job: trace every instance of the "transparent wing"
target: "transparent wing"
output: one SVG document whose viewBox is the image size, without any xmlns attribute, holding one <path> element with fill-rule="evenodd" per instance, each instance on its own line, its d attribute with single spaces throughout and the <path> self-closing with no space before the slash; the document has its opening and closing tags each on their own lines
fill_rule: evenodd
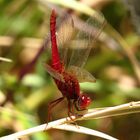
<svg viewBox="0 0 140 140">
<path fill-rule="evenodd" d="M 63 18 L 58 18 L 56 22 L 57 26 L 56 28 L 57 32 L 56 31 L 57 42 L 59 50 L 60 58 L 63 62 L 66 67 L 67 67 L 67 65 L 69 61 L 69 52 L 70 46 L 72 41 L 75 36 L 74 22 L 72 16 L 68 14 L 62 19 Z"/>
<path fill-rule="evenodd" d="M 67 65 L 68 61 L 69 63 L 68 52 L 72 41 L 75 36 L 75 32 L 74 25 L 73 17 L 69 14 L 66 14 L 62 17 L 58 17 L 56 20 L 56 37 L 57 45 L 61 61 L 63 62 L 66 67 Z M 49 33 L 46 38 L 47 38 L 48 42 L 46 43 L 45 41 L 44 46 L 44 47 L 49 46 L 47 47 L 51 49 L 51 34 Z"/>
<path fill-rule="evenodd" d="M 63 75 L 58 72 L 51 67 L 50 65 L 46 64 L 45 63 L 45 67 L 48 73 L 54 78 L 63 82 L 64 82 L 64 80 Z"/>
<path fill-rule="evenodd" d="M 91 74 L 87 71 L 79 67 L 74 66 L 70 66 L 68 70 L 68 72 L 69 72 L 75 75 L 77 78 L 79 82 L 96 82 L 96 80 L 93 76 L 92 74 Z"/>
<path fill-rule="evenodd" d="M 98 18 L 94 16 L 89 18 L 87 21 L 88 22 L 81 22 L 80 20 L 80 24 L 77 20 L 75 23 L 75 26 L 80 29 L 79 33 L 77 35 L 73 45 L 73 51 L 70 59 L 69 66 L 72 65 L 78 66 L 79 67 L 83 67 L 85 64 L 89 55 L 91 49 L 94 45 L 97 38 L 100 34 L 104 26 L 105 20 L 103 16 L 101 15 L 100 14 L 100 19 L 98 22 Z"/>
</svg>

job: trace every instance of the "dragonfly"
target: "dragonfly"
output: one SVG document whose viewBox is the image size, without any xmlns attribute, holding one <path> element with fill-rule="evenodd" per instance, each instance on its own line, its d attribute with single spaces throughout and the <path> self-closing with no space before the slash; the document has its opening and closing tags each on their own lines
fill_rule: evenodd
<svg viewBox="0 0 140 140">
<path fill-rule="evenodd" d="M 88 20 L 81 25 L 81 29 L 83 29 L 83 31 L 78 31 L 76 27 L 74 26 L 76 25 L 74 20 L 71 16 L 67 16 L 67 18 L 61 25 L 61 27 L 57 29 L 57 25 L 56 14 L 55 10 L 52 10 L 50 18 L 50 37 L 51 51 L 51 55 L 52 55 L 50 64 L 45 63 L 45 68 L 47 71 L 53 78 L 59 91 L 62 93 L 62 97 L 50 102 L 48 106 L 48 122 L 51 118 L 51 112 L 54 107 L 61 102 L 66 98 L 67 99 L 68 107 L 68 117 L 72 120 L 73 120 L 72 116 L 77 116 L 76 112 L 75 114 L 75 109 L 78 113 L 78 111 L 82 111 L 87 109 L 91 102 L 92 101 L 90 97 L 84 93 L 81 92 L 79 83 L 84 82 L 96 82 L 96 80 L 93 75 L 84 69 L 83 68 L 88 57 L 89 53 L 91 49 L 101 32 L 104 26 L 105 21 L 103 17 L 102 22 L 98 23 L 97 21 L 95 22 L 93 17 Z M 96 27 L 93 28 L 92 25 L 88 26 L 86 26 L 90 23 L 95 24 L 96 22 Z M 60 53 L 59 49 L 60 51 L 61 49 L 61 55 Z M 69 57 L 69 52 L 71 52 Z M 80 25 L 76 26 L 79 27 Z"/>
</svg>

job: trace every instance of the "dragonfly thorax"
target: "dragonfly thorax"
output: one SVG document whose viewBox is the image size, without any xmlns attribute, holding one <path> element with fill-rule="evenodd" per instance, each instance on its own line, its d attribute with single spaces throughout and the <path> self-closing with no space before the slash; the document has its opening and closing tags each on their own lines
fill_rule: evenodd
<svg viewBox="0 0 140 140">
<path fill-rule="evenodd" d="M 55 81 L 59 90 L 60 90 L 63 95 L 64 96 L 69 99 L 72 99 L 77 100 L 79 98 L 80 94 L 80 88 L 79 83 L 76 77 L 64 71 L 63 74 L 64 82 L 60 81 L 55 79 Z"/>
</svg>

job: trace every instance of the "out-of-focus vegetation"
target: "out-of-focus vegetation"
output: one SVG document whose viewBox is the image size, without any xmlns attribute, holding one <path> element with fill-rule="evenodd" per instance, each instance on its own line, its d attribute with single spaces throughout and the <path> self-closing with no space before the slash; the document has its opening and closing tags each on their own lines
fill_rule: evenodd
<svg viewBox="0 0 140 140">
<path fill-rule="evenodd" d="M 73 9 L 73 13 L 77 14 L 78 18 L 84 19 L 81 12 L 77 12 L 76 7 L 67 4 L 67 0 L 63 1 L 62 3 L 54 0 L 50 3 L 40 0 L 32 1 L 34 0 L 22 0 L 18 1 L 14 0 L 9 1 L 7 0 L 0 0 L 0 57 L 8 58 L 12 60 L 12 62 L 0 61 L 0 136 L 6 135 L 38 125 L 46 122 L 47 114 L 47 104 L 51 101 L 61 96 L 50 76 L 45 70 L 43 66 L 44 61 L 48 61 L 49 57 L 49 51 L 47 48 L 43 49 L 43 41 L 49 32 L 49 20 L 51 8 L 57 9 L 57 12 L 66 12 L 69 7 Z M 96 43 L 95 47 L 91 52 L 85 68 L 93 74 L 97 78 L 97 82 L 93 84 L 81 84 L 81 88 L 84 92 L 88 93 L 93 100 L 93 102 L 90 107 L 93 108 L 97 108 L 117 105 L 133 101 L 140 100 L 140 68 L 139 64 L 140 56 L 140 39 L 134 27 L 126 5 L 121 0 L 115 1 L 84 0 L 80 1 L 90 6 L 91 7 L 102 11 L 106 19 L 111 26 L 107 25 L 104 31 L 108 36 L 108 40 L 104 40 L 103 36 L 100 37 L 100 41 Z M 140 114 L 131 114 L 133 115 L 128 115 L 96 120 L 86 121 L 80 123 L 82 125 L 102 131 L 122 140 L 136 140 L 140 139 Z M 54 139 L 61 139 L 74 140 L 79 139 L 85 140 L 92 139 L 91 136 L 55 130 L 47 132 L 37 133 L 36 134 L 24 139 L 40 140 L 47 139 L 49 140 Z M 58 119 L 67 115 L 66 101 L 54 109 L 53 114 L 53 119 Z M 122 38 L 118 37 L 118 33 L 122 35 Z"/>
</svg>

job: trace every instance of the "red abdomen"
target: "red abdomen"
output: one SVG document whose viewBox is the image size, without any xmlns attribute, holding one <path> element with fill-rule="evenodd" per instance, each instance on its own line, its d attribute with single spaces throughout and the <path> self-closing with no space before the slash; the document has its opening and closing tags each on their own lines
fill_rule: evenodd
<svg viewBox="0 0 140 140">
<path fill-rule="evenodd" d="M 64 80 L 65 82 L 60 81 L 55 79 L 55 81 L 59 90 L 60 90 L 63 95 L 64 96 L 69 99 L 78 99 L 78 98 L 80 94 L 80 87 L 77 79 L 72 75 L 66 72 L 63 72 Z"/>
</svg>

